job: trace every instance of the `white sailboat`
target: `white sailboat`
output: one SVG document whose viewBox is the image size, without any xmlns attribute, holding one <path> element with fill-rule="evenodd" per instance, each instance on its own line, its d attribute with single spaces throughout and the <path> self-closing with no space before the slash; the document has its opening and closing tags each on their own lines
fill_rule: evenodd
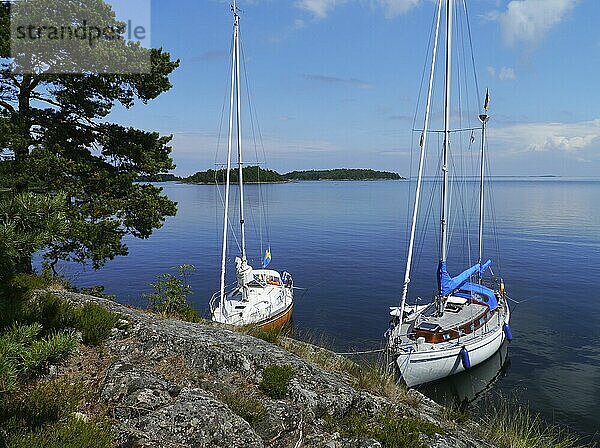
<svg viewBox="0 0 600 448">
<path fill-rule="evenodd" d="M 455 277 L 450 276 L 447 269 L 449 206 L 449 152 L 451 133 L 451 97 L 453 0 L 438 0 L 432 55 L 432 60 L 423 129 L 420 141 L 420 155 L 416 190 L 403 287 L 400 307 L 391 307 L 392 325 L 386 333 L 387 341 L 386 349 L 389 365 L 393 365 L 401 380 L 410 387 L 440 379 L 468 369 L 486 360 L 499 350 L 505 340 L 512 340 L 512 334 L 509 325 L 510 313 L 503 281 L 488 282 L 484 276 L 492 261 L 483 261 L 484 194 L 485 182 L 485 136 L 489 95 L 487 91 L 484 112 L 479 117 L 482 132 L 479 195 L 479 256 L 476 264 Z M 442 185 L 439 264 L 437 270 L 437 292 L 431 303 L 423 305 L 408 305 L 407 301 L 421 193 L 429 127 L 431 103 L 443 5 L 446 7 L 444 127 L 443 132 L 443 149 L 441 165 Z"/>
<path fill-rule="evenodd" d="M 232 54 L 228 149 L 225 188 L 223 233 L 220 288 L 212 297 L 209 303 L 212 321 L 237 326 L 253 325 L 265 329 L 277 328 L 286 324 L 291 318 L 293 307 L 293 277 L 287 272 L 280 273 L 271 269 L 266 269 L 271 259 L 270 247 L 265 254 L 262 269 L 254 269 L 248 262 L 246 254 L 246 245 L 244 211 L 243 161 L 241 123 L 241 95 L 239 25 L 239 16 L 236 0 L 234 0 L 232 7 L 234 21 Z M 229 220 L 230 184 L 232 165 L 232 154 L 234 131 L 234 109 L 235 113 L 237 144 L 239 192 L 240 240 L 240 253 L 235 259 L 236 282 L 226 286 L 226 269 Z"/>
</svg>

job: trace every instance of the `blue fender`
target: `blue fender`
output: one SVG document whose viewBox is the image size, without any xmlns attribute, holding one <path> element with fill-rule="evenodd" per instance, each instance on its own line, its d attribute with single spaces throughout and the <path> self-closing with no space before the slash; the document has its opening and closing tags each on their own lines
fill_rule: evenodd
<svg viewBox="0 0 600 448">
<path fill-rule="evenodd" d="M 503 326 L 503 330 L 505 334 L 506 338 L 507 341 L 510 342 L 513 340 L 513 337 L 511 329 L 508 323 L 505 323 Z"/>
<path fill-rule="evenodd" d="M 463 346 L 459 354 L 463 367 L 467 370 L 471 368 L 471 364 L 468 350 Z"/>
</svg>

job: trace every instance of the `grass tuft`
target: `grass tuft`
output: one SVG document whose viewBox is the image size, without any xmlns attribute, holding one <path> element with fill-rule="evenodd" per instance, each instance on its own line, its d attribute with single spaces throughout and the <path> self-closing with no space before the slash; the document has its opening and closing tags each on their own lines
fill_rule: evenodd
<svg viewBox="0 0 600 448">
<path fill-rule="evenodd" d="M 108 424 L 103 423 L 87 422 L 77 418 L 72 417 L 67 421 L 46 426 L 34 432 L 15 435 L 9 438 L 6 442 L 6 448 L 109 448 L 113 446 L 113 434 Z"/>
<path fill-rule="evenodd" d="M 362 439 L 374 439 L 381 443 L 384 448 L 425 448 L 420 438 L 421 434 L 431 435 L 442 432 L 440 428 L 433 424 L 413 417 L 407 417 L 399 415 L 390 408 L 386 408 L 374 415 L 352 411 L 340 419 L 334 419 L 330 416 L 327 420 L 327 429 L 331 432 L 339 432 L 343 438 Z"/>
<path fill-rule="evenodd" d="M 282 332 L 281 328 L 272 329 L 268 330 L 264 330 L 259 327 L 253 326 L 248 326 L 240 330 L 241 332 L 249 335 L 263 340 L 273 344 L 280 345 L 281 340 L 280 335 L 281 337 Z"/>
<path fill-rule="evenodd" d="M 290 381 L 294 374 L 294 370 L 292 366 L 286 365 L 283 366 L 273 365 L 265 368 L 262 377 L 259 387 L 265 394 L 274 399 L 281 399 L 285 397 L 288 391 L 288 386 Z"/>
<path fill-rule="evenodd" d="M 471 420 L 471 416 L 468 410 L 454 404 L 452 404 L 447 406 L 443 406 L 438 413 L 441 418 L 447 422 L 455 424 L 461 424 Z"/>
<path fill-rule="evenodd" d="M 219 394 L 219 399 L 229 407 L 233 412 L 241 417 L 254 427 L 265 417 L 265 409 L 260 401 L 240 391 Z"/>
<path fill-rule="evenodd" d="M 23 386 L 17 391 L 6 395 L 0 404 L 0 421 L 4 422 L 12 420 L 11 424 L 18 424 L 18 427 L 34 430 L 48 423 L 54 423 L 68 416 L 76 410 L 76 406 L 83 399 L 83 391 L 82 386 L 72 385 L 62 380 L 54 380 L 52 381 L 42 381 Z"/>
<path fill-rule="evenodd" d="M 508 400 L 502 399 L 497 403 L 487 406 L 480 428 L 482 437 L 491 442 L 507 448 L 585 448 L 590 446 L 580 444 L 579 439 L 562 428 L 549 425 L 541 419 L 539 415 L 532 413 L 527 406 L 519 405 Z"/>
</svg>

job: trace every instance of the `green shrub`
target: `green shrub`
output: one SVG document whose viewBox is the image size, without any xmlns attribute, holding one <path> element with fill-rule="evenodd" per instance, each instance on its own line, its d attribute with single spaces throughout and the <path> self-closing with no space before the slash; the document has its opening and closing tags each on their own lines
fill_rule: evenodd
<svg viewBox="0 0 600 448">
<path fill-rule="evenodd" d="M 194 293 L 188 281 L 188 275 L 195 270 L 194 266 L 188 264 L 184 264 L 174 268 L 178 271 L 176 275 L 168 273 L 162 274 L 158 277 L 156 282 L 150 285 L 155 291 L 144 296 L 149 302 L 150 309 L 154 312 L 158 313 L 171 317 L 176 317 L 189 321 L 196 322 L 201 320 L 197 312 L 194 310 L 189 302 L 189 297 Z"/>
<path fill-rule="evenodd" d="M 25 307 L 25 319 L 29 322 L 40 322 L 46 331 L 68 328 L 74 328 L 76 323 L 76 310 L 74 306 L 53 294 L 48 292 L 40 296 L 33 300 L 29 301 Z"/>
<path fill-rule="evenodd" d="M 263 392 L 272 398 L 277 399 L 281 399 L 285 397 L 287 393 L 289 383 L 294 374 L 294 370 L 292 366 L 286 365 L 283 366 L 273 365 L 265 368 L 263 372 L 262 379 L 259 386 Z"/>
<path fill-rule="evenodd" d="M 9 437 L 6 443 L 6 448 L 111 448 L 113 445 L 113 435 L 109 425 L 106 423 L 87 422 L 77 418 L 70 418 L 67 422 L 54 424 L 46 426 L 34 432 L 20 434 Z"/>
<path fill-rule="evenodd" d="M 219 399 L 229 407 L 233 412 L 241 417 L 249 423 L 253 427 L 265 417 L 265 409 L 260 401 L 240 391 L 237 391 L 232 393 L 225 393 L 219 394 Z"/>
<path fill-rule="evenodd" d="M 19 325 L 15 324 L 3 334 L 0 338 L 0 343 L 15 344 L 29 344 L 36 340 L 36 339 L 42 330 L 42 325 L 38 323 L 34 323 L 30 325 Z"/>
<path fill-rule="evenodd" d="M 32 291 L 47 288 L 51 282 L 46 276 L 41 276 L 30 274 L 21 274 L 14 277 L 10 282 L 13 289 L 14 288 L 20 290 L 20 292 L 25 294 Z"/>
<path fill-rule="evenodd" d="M 96 346 L 100 345 L 110 336 L 112 328 L 116 327 L 119 320 L 119 314 L 107 310 L 98 304 L 91 302 L 87 302 L 84 306 L 76 310 L 76 328 L 82 332 L 82 337 L 85 344 Z"/>
<path fill-rule="evenodd" d="M 78 339 L 73 331 L 69 332 L 63 332 L 50 334 L 42 339 L 34 341 L 23 350 L 23 358 L 22 371 L 24 376 L 31 376 L 45 371 L 48 365 L 55 364 L 70 357 L 76 351 Z"/>
<path fill-rule="evenodd" d="M 77 346 L 77 336 L 72 332 L 52 333 L 38 340 L 38 336 L 41 330 L 41 325 L 36 323 L 31 325 L 15 325 L 8 331 L 0 337 L 0 373 L 1 381 L 5 383 L 5 388 L 12 383 L 13 387 L 15 379 L 30 377 L 44 371 L 48 365 L 64 360 L 73 354 Z"/>
<path fill-rule="evenodd" d="M 17 391 L 6 395 L 0 403 L 0 421 L 4 422 L 12 420 L 11 424 L 21 428 L 36 429 L 48 423 L 54 423 L 72 414 L 83 397 L 83 390 L 81 386 L 70 384 L 63 380 L 55 380 L 53 381 L 43 381 L 30 385 L 25 385 Z"/>
<path fill-rule="evenodd" d="M 0 394 L 12 389 L 16 386 L 18 373 L 14 364 L 10 360 L 5 358 L 3 354 L 0 353 Z"/>
<path fill-rule="evenodd" d="M 380 442 L 384 448 L 424 448 L 425 446 L 420 439 L 420 434 L 432 435 L 442 431 L 436 425 L 413 417 L 405 417 L 396 413 L 391 409 L 387 408 L 374 415 L 352 411 L 340 419 L 327 418 L 327 429 L 332 432 L 339 432 L 342 437 L 360 439 L 371 438 Z"/>
</svg>

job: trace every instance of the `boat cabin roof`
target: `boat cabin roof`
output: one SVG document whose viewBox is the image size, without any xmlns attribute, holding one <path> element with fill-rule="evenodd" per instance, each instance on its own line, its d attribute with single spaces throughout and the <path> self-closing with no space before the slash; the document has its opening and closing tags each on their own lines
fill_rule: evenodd
<svg viewBox="0 0 600 448">
<path fill-rule="evenodd" d="M 467 282 L 461 286 L 459 290 L 453 293 L 453 296 L 469 299 L 474 299 L 478 301 L 482 302 L 488 305 L 491 311 L 495 310 L 498 306 L 497 298 L 496 297 L 494 291 L 487 287 L 476 283 Z"/>
</svg>

